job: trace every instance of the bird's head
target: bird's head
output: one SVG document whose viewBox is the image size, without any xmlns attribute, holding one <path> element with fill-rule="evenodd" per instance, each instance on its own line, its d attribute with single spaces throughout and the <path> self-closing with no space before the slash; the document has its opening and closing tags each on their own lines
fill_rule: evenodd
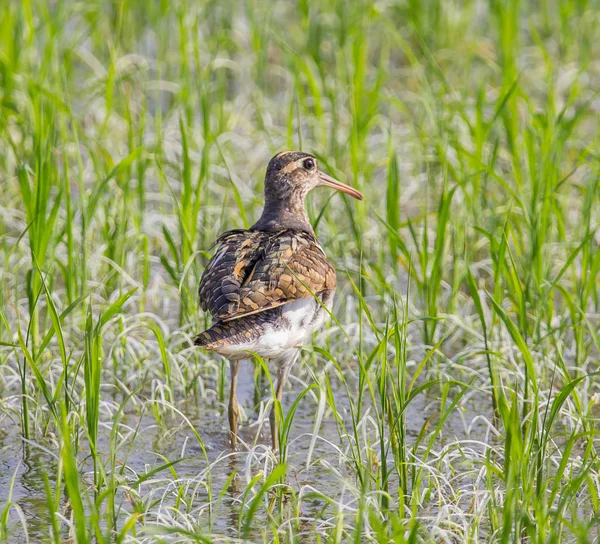
<svg viewBox="0 0 600 544">
<path fill-rule="evenodd" d="M 298 200 L 302 202 L 309 191 L 318 186 L 326 186 L 348 194 L 353 197 L 362 200 L 362 194 L 355 189 L 335 179 L 319 170 L 317 160 L 312 154 L 296 151 L 283 151 L 274 156 L 270 161 L 267 168 L 265 180 L 265 196 L 267 201 L 274 199 L 281 201 Z"/>
</svg>

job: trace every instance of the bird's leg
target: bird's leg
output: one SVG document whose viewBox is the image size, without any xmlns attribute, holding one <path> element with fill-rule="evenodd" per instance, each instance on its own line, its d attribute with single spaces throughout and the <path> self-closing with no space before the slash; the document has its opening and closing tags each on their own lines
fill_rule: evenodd
<svg viewBox="0 0 600 544">
<path fill-rule="evenodd" d="M 230 387 L 230 394 L 228 410 L 228 414 L 230 429 L 230 441 L 232 449 L 236 449 L 237 437 L 237 430 L 239 411 L 237 396 L 237 377 L 241 364 L 240 360 L 230 361 L 231 384 Z"/>
<path fill-rule="evenodd" d="M 295 349 L 275 361 L 277 368 L 277 386 L 275 394 L 276 401 L 282 401 L 283 391 L 290 370 L 297 358 L 300 350 Z M 277 451 L 279 448 L 279 439 L 276 416 L 275 403 L 273 403 L 270 415 L 270 421 L 273 451 Z"/>
</svg>

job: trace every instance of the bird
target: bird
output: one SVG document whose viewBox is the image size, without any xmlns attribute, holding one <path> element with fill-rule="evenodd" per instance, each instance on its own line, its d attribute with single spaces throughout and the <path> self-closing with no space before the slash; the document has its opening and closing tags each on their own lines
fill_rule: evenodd
<svg viewBox="0 0 600 544">
<path fill-rule="evenodd" d="M 273 363 L 277 370 L 276 399 L 280 401 L 291 368 L 298 358 L 300 349 L 323 324 L 331 310 L 336 286 L 336 271 L 318 241 L 305 208 L 305 198 L 313 188 L 324 186 L 343 192 L 359 200 L 363 198 L 360 192 L 319 170 L 317 158 L 311 154 L 299 151 L 281 151 L 268 162 L 264 184 L 264 208 L 258 221 L 248 229 L 236 229 L 222 233 L 213 244 L 216 250 L 203 271 L 198 290 L 201 309 L 211 314 L 213 325 L 198 335 L 193 343 L 228 359 L 230 366 L 230 394 L 228 408 L 230 446 L 236 450 L 239 412 L 236 387 L 241 362 L 255 354 Z M 278 450 L 279 441 L 274 405 L 269 415 L 273 451 Z"/>
</svg>

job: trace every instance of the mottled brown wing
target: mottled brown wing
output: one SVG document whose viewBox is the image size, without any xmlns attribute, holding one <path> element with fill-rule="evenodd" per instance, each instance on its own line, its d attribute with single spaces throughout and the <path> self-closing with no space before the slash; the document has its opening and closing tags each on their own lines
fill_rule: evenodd
<svg viewBox="0 0 600 544">
<path fill-rule="evenodd" d="M 219 246 L 209 262 L 201 278 L 199 289 L 199 296 L 202 309 L 210 312 L 213 317 L 218 319 L 222 316 L 232 315 L 237 313 L 240 303 L 240 291 L 245 281 L 258 260 L 264 255 L 264 247 L 268 237 L 265 233 L 242 230 L 233 230 L 222 234 L 214 244 Z"/>
<path fill-rule="evenodd" d="M 219 315 L 220 320 L 227 321 L 258 313 L 281 305 L 292 300 L 309 297 L 327 290 L 335 290 L 336 282 L 335 270 L 312 235 L 301 231 L 285 231 L 270 237 L 262 255 L 255 261 L 239 291 L 239 304 L 234 312 Z"/>
</svg>

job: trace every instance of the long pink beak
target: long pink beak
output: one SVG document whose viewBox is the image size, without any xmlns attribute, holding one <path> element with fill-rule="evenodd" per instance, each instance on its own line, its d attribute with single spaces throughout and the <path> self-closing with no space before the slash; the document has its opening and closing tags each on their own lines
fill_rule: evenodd
<svg viewBox="0 0 600 544">
<path fill-rule="evenodd" d="M 343 183 L 324 173 L 319 171 L 319 177 L 321 181 L 320 185 L 330 187 L 334 189 L 345 193 L 359 200 L 363 200 L 363 195 L 358 191 L 352 187 Z"/>
</svg>

